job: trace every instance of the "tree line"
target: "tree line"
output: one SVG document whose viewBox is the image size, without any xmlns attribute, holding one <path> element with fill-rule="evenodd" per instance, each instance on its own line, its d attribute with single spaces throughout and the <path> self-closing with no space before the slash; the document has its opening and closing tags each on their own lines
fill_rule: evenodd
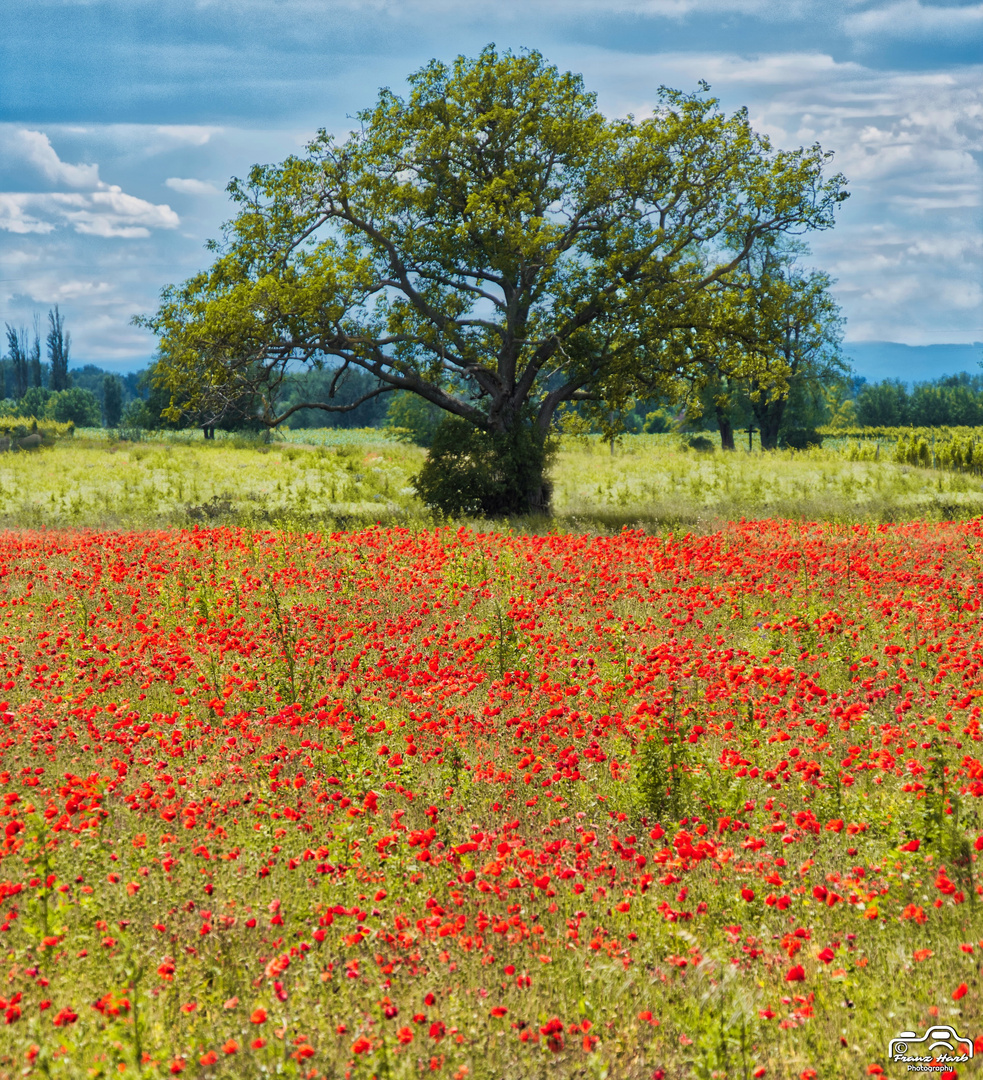
<svg viewBox="0 0 983 1080">
<path fill-rule="evenodd" d="M 859 387 L 853 405 L 854 420 L 857 426 L 870 427 L 976 427 L 983 426 L 983 375 L 960 373 L 933 380 L 915 383 L 912 387 L 897 379 L 865 384 Z"/>
<path fill-rule="evenodd" d="M 796 371 L 783 395 L 779 445 L 786 445 L 800 433 L 827 427 L 983 427 L 983 375 L 960 373 L 909 385 L 897 379 L 871 383 L 849 370 L 823 373 L 820 368 Z M 373 397 L 350 411 L 326 414 L 316 409 L 300 409 L 284 423 L 291 429 L 331 427 L 399 429 L 421 446 L 429 446 L 442 418 L 441 410 L 415 395 L 405 393 L 381 399 Z M 675 397 L 636 398 L 620 419 L 626 433 L 720 432 L 719 387 L 711 382 L 700 390 L 697 401 L 682 405 Z M 348 370 L 339 380 L 331 397 L 331 387 L 336 371 L 299 372 L 285 383 L 284 403 L 314 400 L 344 404 L 365 397 L 376 385 L 370 376 Z M 729 388 L 725 424 L 738 442 L 751 429 L 757 437 L 760 433 L 760 404 L 757 411 L 751 385 L 733 382 Z M 601 426 L 589 423 L 582 428 L 588 433 L 602 434 Z"/>
<path fill-rule="evenodd" d="M 140 374 L 120 376 L 90 364 L 70 371 L 71 335 L 56 304 L 48 313 L 44 349 L 42 353 L 42 321 L 40 315 L 35 314 L 32 327 L 17 327 L 5 322 L 6 351 L 0 358 L 0 415 L 72 423 L 80 427 L 118 427 L 122 422 L 125 408 L 146 393 Z"/>
<path fill-rule="evenodd" d="M 983 427 L 983 374 L 958 373 L 909 385 L 898 379 L 869 382 L 851 371 L 835 334 L 839 321 L 832 307 L 820 348 L 792 358 L 786 386 L 770 400 L 755 391 L 754 380 L 719 375 L 705 380 L 685 402 L 676 395 L 640 397 L 628 401 L 617 421 L 627 434 L 718 431 L 725 449 L 747 434 L 771 430 L 777 445 L 789 445 L 822 426 L 863 427 Z M 185 411 L 176 419 L 167 415 L 171 398 L 153 385 L 153 367 L 120 376 L 90 364 L 69 370 L 71 338 L 57 307 L 49 312 L 46 351 L 42 352 L 40 316 L 34 319 L 33 333 L 6 324 L 7 352 L 0 356 L 0 410 L 2 414 L 73 422 L 77 425 L 144 429 L 201 426 L 202 417 Z M 428 448 L 445 414 L 439 407 L 410 391 L 383 396 L 372 393 L 381 385 L 370 375 L 355 368 L 317 367 L 289 372 L 281 389 L 280 406 L 291 413 L 283 425 L 292 429 L 331 427 L 391 429 Z M 247 406 L 221 417 L 218 426 L 233 431 L 263 428 Z M 578 430 L 601 435 L 606 428 L 585 409 Z"/>
</svg>

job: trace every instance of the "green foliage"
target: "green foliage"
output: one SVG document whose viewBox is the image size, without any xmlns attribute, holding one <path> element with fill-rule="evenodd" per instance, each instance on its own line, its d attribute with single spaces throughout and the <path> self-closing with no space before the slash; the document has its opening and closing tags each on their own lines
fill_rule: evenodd
<svg viewBox="0 0 983 1080">
<path fill-rule="evenodd" d="M 190 424 L 190 418 L 179 410 L 174 419 L 169 404 L 171 399 L 167 392 L 155 384 L 152 377 L 153 367 L 144 374 L 143 387 L 149 391 L 146 398 L 137 398 L 124 408 L 120 422 L 122 428 L 132 432 L 187 428 Z"/>
<path fill-rule="evenodd" d="M 835 430 L 840 430 L 855 427 L 857 423 L 856 401 L 839 393 L 835 392 L 826 394 L 827 411 L 828 415 L 825 421 L 825 426 Z"/>
<path fill-rule="evenodd" d="M 91 391 L 75 388 L 51 392 L 45 407 L 45 416 L 61 423 L 72 423 L 79 427 L 100 427 L 102 422 L 102 411 L 99 401 Z"/>
<path fill-rule="evenodd" d="M 802 450 L 814 447 L 821 447 L 823 443 L 823 436 L 814 428 L 786 428 L 779 437 L 779 444 L 782 449 L 791 449 Z"/>
<path fill-rule="evenodd" d="M 533 426 L 520 427 L 506 433 L 485 432 L 456 417 L 447 417 L 435 433 L 426 462 L 414 481 L 415 490 L 429 508 L 447 516 L 477 515 L 497 517 L 518 515 L 537 505 L 544 508 L 549 504 L 550 491 L 544 478 L 544 471 L 552 452 L 550 443 L 540 437 Z"/>
<path fill-rule="evenodd" d="M 951 471 L 983 475 L 983 430 L 971 429 L 965 433 L 954 432 L 946 429 L 912 429 L 899 435 L 893 457 L 896 462 L 923 467 L 932 467 Z"/>
<path fill-rule="evenodd" d="M 106 379 L 119 380 L 122 394 L 122 407 L 124 408 L 134 399 L 145 395 L 144 372 L 131 372 L 119 373 L 106 370 L 94 364 L 86 364 L 81 367 L 73 367 L 70 373 L 72 387 L 90 390 L 99 400 L 103 402 Z"/>
<path fill-rule="evenodd" d="M 55 392 L 67 391 L 72 384 L 68 371 L 70 343 L 70 334 L 64 330 L 64 321 L 56 304 L 54 308 L 48 312 L 49 331 L 46 338 L 48 359 L 50 364 L 50 388 Z"/>
<path fill-rule="evenodd" d="M 10 365 L 12 378 L 10 389 L 14 397 L 18 399 L 23 396 L 28 387 L 30 375 L 29 350 L 26 328 L 19 332 L 9 324 L 5 324 L 8 349 L 7 361 Z"/>
<path fill-rule="evenodd" d="M 399 527 L 424 528 L 432 519 L 411 485 L 426 452 L 374 430 L 331 429 L 282 431 L 269 444 L 254 436 L 219 434 L 214 442 L 203 440 L 201 432 L 123 427 L 110 433 L 60 440 L 53 454 L 5 456 L 0 502 L 0 522 L 6 527 L 103 527 L 162 528 L 204 519 L 257 528 L 288 522 L 300 531 L 344 529 L 379 522 Z M 983 515 L 983 492 L 975 475 L 961 471 L 928 471 L 892 461 L 892 442 L 827 437 L 823 447 L 809 452 L 748 453 L 743 435 L 734 454 L 683 452 L 678 434 L 623 436 L 612 449 L 599 436 L 561 437 L 551 467 L 555 521 L 549 527 L 580 532 L 618 532 L 625 527 L 659 531 L 713 532 L 726 520 L 779 518 L 860 522 L 965 519 Z M 0 415 L 0 437 L 17 429 L 29 435 L 35 420 Z M 69 434 L 72 427 L 41 419 L 36 426 L 47 435 Z M 539 518 L 526 527 L 544 528 Z"/>
<path fill-rule="evenodd" d="M 739 326 L 742 349 L 750 355 L 745 363 L 748 397 L 764 450 L 778 447 L 783 429 L 791 426 L 802 426 L 806 410 L 825 412 L 822 388 L 848 372 L 840 351 L 843 321 L 831 293 L 832 280 L 825 273 L 804 270 L 797 264 L 802 251 L 801 245 L 790 245 L 784 249 L 775 244 L 764 248 L 759 258 L 750 260 L 741 303 L 743 309 Z M 796 400 L 798 420 L 790 425 L 789 407 L 793 396 Z"/>
<path fill-rule="evenodd" d="M 850 461 L 879 461 L 883 455 L 901 465 L 934 468 L 951 472 L 983 475 L 983 427 L 853 427 L 838 429 L 827 427 L 821 430 L 825 438 L 849 439 L 842 451 Z"/>
<path fill-rule="evenodd" d="M 70 436 L 74 433 L 75 424 L 71 422 L 59 422 L 49 418 L 40 419 L 32 416 L 22 417 L 14 413 L 0 416 L 0 438 L 10 439 L 15 442 L 34 434 L 41 435 L 42 445 L 49 445 L 60 438 Z"/>
<path fill-rule="evenodd" d="M 899 380 L 885 380 L 879 383 L 866 385 L 861 388 L 856 398 L 855 411 L 857 427 L 890 427 L 903 424 L 908 414 L 908 394 L 906 385 Z"/>
<path fill-rule="evenodd" d="M 105 375 L 103 382 L 103 413 L 106 427 L 118 427 L 122 414 L 124 393 L 122 380 L 118 376 L 112 375 Z"/>
<path fill-rule="evenodd" d="M 901 463 L 927 467 L 933 465 L 933 456 L 930 444 L 926 438 L 915 433 L 900 437 L 894 454 L 894 460 Z"/>
<path fill-rule="evenodd" d="M 26 418 L 41 417 L 46 415 L 47 404 L 52 391 L 40 386 L 31 386 L 19 400 L 16 407 L 17 415 Z"/>
<path fill-rule="evenodd" d="M 536 52 L 500 54 L 490 45 L 477 58 L 430 64 L 410 76 L 406 99 L 386 88 L 343 144 L 322 130 L 302 156 L 260 167 L 228 187 L 240 211 L 227 226 L 213 266 L 180 286 L 168 286 L 157 314 L 140 321 L 160 337 L 154 383 L 168 395 L 170 417 L 219 415 L 234 400 L 255 402 L 263 423 L 274 427 L 284 419 L 283 390 L 298 362 L 317 366 L 331 356 L 395 389 L 414 392 L 480 430 L 510 435 L 498 445 L 511 448 L 514 431 L 533 423 L 544 440 L 562 403 L 581 402 L 603 426 L 616 426 L 635 398 L 675 392 L 680 375 L 699 377 L 701 363 L 692 343 L 716 303 L 726 306 L 731 285 L 752 250 L 776 235 L 832 227 L 835 207 L 845 196 L 842 176 L 824 177 L 829 158 L 818 146 L 781 152 L 751 128 L 745 109 L 728 117 L 704 87 L 692 95 L 664 88 L 650 117 L 607 120 L 577 74 L 561 73 Z M 511 486 L 542 492 L 516 474 Z M 506 449 L 504 463 L 532 460 Z"/>
<path fill-rule="evenodd" d="M 292 429 L 336 427 L 348 428 L 377 427 L 385 422 L 387 402 L 392 395 L 366 396 L 379 387 L 378 381 L 364 372 L 349 368 L 343 371 L 327 368 L 309 370 L 290 375 L 283 388 L 282 403 L 283 411 L 293 408 L 299 410 L 290 414 L 284 423 Z M 322 405 L 328 405 L 334 410 L 343 407 L 346 411 L 326 411 Z"/>
<path fill-rule="evenodd" d="M 437 406 L 417 395 L 398 392 L 390 397 L 384 426 L 397 436 L 425 448 L 431 447 L 437 432 L 445 415 Z"/>
<path fill-rule="evenodd" d="M 961 373 L 932 381 L 916 383 L 910 390 L 901 380 L 884 380 L 880 382 L 864 384 L 858 391 L 855 402 L 855 417 L 858 426 L 875 427 L 894 427 L 910 425 L 916 427 L 972 427 L 983 426 L 983 376 Z"/>
<path fill-rule="evenodd" d="M 676 424 L 676 416 L 671 410 L 665 407 L 660 407 L 645 414 L 642 428 L 642 432 L 656 434 L 672 431 Z"/>
<path fill-rule="evenodd" d="M 121 430 L 132 431 L 156 430 L 159 426 L 159 416 L 153 415 L 146 402 L 141 399 L 137 399 L 129 404 L 122 412 L 119 426 Z"/>
<path fill-rule="evenodd" d="M 689 812 L 690 790 L 686 769 L 687 757 L 685 746 L 674 733 L 666 734 L 657 733 L 642 744 L 636 756 L 635 783 L 643 811 L 660 821 L 677 821 Z"/>
</svg>

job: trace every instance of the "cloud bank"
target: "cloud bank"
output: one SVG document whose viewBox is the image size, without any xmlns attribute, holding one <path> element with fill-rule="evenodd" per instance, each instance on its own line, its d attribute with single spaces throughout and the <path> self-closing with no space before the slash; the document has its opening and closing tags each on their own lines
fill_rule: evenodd
<svg viewBox="0 0 983 1080">
<path fill-rule="evenodd" d="M 35 173 L 34 180 L 75 190 L 0 192 L 0 230 L 18 234 L 47 234 L 62 226 L 71 227 L 78 235 L 128 239 L 149 236 L 152 229 L 175 229 L 181 223 L 178 216 L 167 204 L 155 204 L 124 192 L 120 186 L 108 184 L 100 179 L 98 164 L 72 164 L 61 160 L 45 132 L 28 129 L 4 131 L 0 149 L 10 162 L 20 160 L 25 167 Z"/>
<path fill-rule="evenodd" d="M 501 49 L 535 47 L 562 69 L 579 71 L 608 115 L 645 114 L 662 83 L 690 91 L 705 78 L 729 110 L 747 104 L 754 124 L 782 148 L 818 143 L 835 152 L 834 167 L 847 175 L 852 193 L 833 231 L 811 238 L 815 263 L 835 275 L 849 339 L 888 339 L 914 344 L 979 340 L 983 334 L 983 210 L 983 2 L 968 0 L 505 0 L 495 6 L 432 0 L 27 0 L 7 14 L 0 50 L 0 318 L 18 322 L 61 298 L 80 358 L 107 362 L 150 357 L 154 342 L 127 323 L 131 314 L 152 309 L 161 286 L 188 277 L 211 259 L 202 247 L 234 210 L 222 192 L 229 177 L 297 152 L 320 124 L 343 138 L 357 110 L 373 103 L 380 85 L 405 88 L 405 76 L 435 58 L 474 55 L 490 40 Z M 60 32 L 49 41 L 37 27 L 54 24 Z"/>
</svg>

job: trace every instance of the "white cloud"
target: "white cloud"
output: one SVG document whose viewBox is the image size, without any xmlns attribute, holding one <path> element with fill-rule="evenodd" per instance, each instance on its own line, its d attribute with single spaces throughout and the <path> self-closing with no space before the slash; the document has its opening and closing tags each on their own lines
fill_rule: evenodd
<svg viewBox="0 0 983 1080">
<path fill-rule="evenodd" d="M 153 141 L 162 146 L 169 148 L 176 145 L 186 145 L 200 148 L 210 142 L 214 135 L 221 131 L 222 128 L 198 125 L 152 125 L 148 133 Z M 141 125 L 127 125 L 128 128 L 139 129 Z"/>
<path fill-rule="evenodd" d="M 979 67 L 945 72 L 909 72 L 837 71 L 829 83 L 805 90 L 792 89 L 754 106 L 753 115 L 764 129 L 775 129 L 778 144 L 795 145 L 815 140 L 836 152 L 835 167 L 847 176 L 852 194 L 834 231 L 816 238 L 812 245 L 818 261 L 838 279 L 837 293 L 847 315 L 849 337 L 894 340 L 914 344 L 979 338 L 983 252 L 979 224 L 983 179 L 980 158 L 983 145 L 983 72 Z"/>
<path fill-rule="evenodd" d="M 155 204 L 122 191 L 121 186 L 108 184 L 100 179 L 98 165 L 75 165 L 62 161 L 45 132 L 8 128 L 3 131 L 5 148 L 9 156 L 17 156 L 53 184 L 76 189 L 71 191 L 37 192 L 0 192 L 0 230 L 18 234 L 48 234 L 60 225 L 68 225 L 81 235 L 129 239 L 149 236 L 151 229 L 174 229 L 181 223 L 178 215 L 166 204 Z"/>
<path fill-rule="evenodd" d="M 983 242 L 979 228 L 983 197 L 983 66 L 954 68 L 943 71 L 877 71 L 854 62 L 839 62 L 821 53 L 793 53 L 758 56 L 704 53 L 633 55 L 594 49 L 579 54 L 587 84 L 600 87 L 599 103 L 608 114 L 644 116 L 654 104 L 660 82 L 689 89 L 704 77 L 730 108 L 747 103 L 754 128 L 770 135 L 776 147 L 792 148 L 817 142 L 836 153 L 832 166 L 846 175 L 851 193 L 834 230 L 810 238 L 815 262 L 837 278 L 836 295 L 848 319 L 847 332 L 851 339 L 873 338 L 913 343 L 980 338 L 979 283 L 983 277 Z"/>
<path fill-rule="evenodd" d="M 16 131 L 11 149 L 15 155 L 19 149 L 24 160 L 33 166 L 52 182 L 70 187 L 90 190 L 106 187 L 98 177 L 98 165 L 74 165 L 62 162 L 52 146 L 48 136 L 39 131 L 29 130 Z"/>
<path fill-rule="evenodd" d="M 36 216 L 27 208 L 32 196 L 23 194 L 7 193 L 0 193 L 0 229 L 17 234 L 42 233 L 50 233 L 56 227 L 53 223 Z"/>
<path fill-rule="evenodd" d="M 184 147 L 200 148 L 208 144 L 225 129 L 215 126 L 190 124 L 180 125 L 130 124 L 126 123 L 101 123 L 96 125 L 56 124 L 48 125 L 48 131 L 56 137 L 63 136 L 85 140 L 90 144 L 121 146 L 150 155 Z M 0 125 L 0 132 L 5 126 L 12 129 L 13 125 Z"/>
<path fill-rule="evenodd" d="M 165 180 L 165 186 L 179 193 L 196 196 L 206 196 L 223 195 L 224 193 L 221 189 L 210 183 L 192 178 L 184 178 L 172 177 Z"/>
<path fill-rule="evenodd" d="M 983 3 L 964 6 L 927 6 L 916 0 L 899 0 L 897 2 L 853 14 L 843 20 L 843 28 L 854 37 L 928 38 L 957 41 L 983 29 Z"/>
<path fill-rule="evenodd" d="M 0 193 L 0 229 L 14 233 L 51 233 L 59 224 L 70 225 L 77 234 L 110 238 L 137 238 L 150 236 L 150 229 L 174 229 L 181 223 L 178 215 L 166 204 L 156 205 L 125 193 L 116 185 L 101 190 L 85 193 Z"/>
<path fill-rule="evenodd" d="M 694 91 L 701 80 L 709 82 L 713 94 L 726 92 L 732 103 L 744 104 L 758 97 L 778 100 L 797 89 L 810 92 L 819 87 L 824 94 L 852 72 L 861 81 L 867 72 L 859 63 L 835 61 L 830 55 L 816 52 L 799 52 L 751 54 L 723 53 L 697 50 L 646 54 L 635 54 L 578 46 L 574 51 L 555 50 L 558 65 L 581 72 L 587 86 L 598 90 L 599 105 L 608 116 L 645 115 L 655 107 L 659 85 L 669 85 L 685 91 Z"/>
<path fill-rule="evenodd" d="M 52 197 L 63 207 L 64 216 L 74 225 L 76 232 L 89 235 L 130 237 L 147 236 L 152 228 L 174 229 L 181 223 L 178 215 L 166 204 L 156 205 L 125 193 L 116 185 L 105 191 L 93 192 L 84 203 L 81 196 L 56 195 Z"/>
</svg>

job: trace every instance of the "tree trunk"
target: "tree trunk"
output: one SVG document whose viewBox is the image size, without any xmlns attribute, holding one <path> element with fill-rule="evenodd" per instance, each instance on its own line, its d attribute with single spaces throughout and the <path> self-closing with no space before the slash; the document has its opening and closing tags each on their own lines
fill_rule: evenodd
<svg viewBox="0 0 983 1080">
<path fill-rule="evenodd" d="M 508 515 L 528 513 L 550 515 L 553 487 L 547 476 L 549 454 L 546 441 L 541 441 L 536 427 L 524 424 L 516 417 L 513 429 L 504 432 L 496 439 L 496 450 L 500 460 L 501 477 L 512 493 L 504 499 L 501 507 Z"/>
<path fill-rule="evenodd" d="M 787 397 L 783 396 L 773 400 L 753 403 L 753 410 L 759 426 L 761 446 L 762 450 L 775 450 L 778 445 L 778 439 L 784 412 L 787 402 Z"/>
</svg>

